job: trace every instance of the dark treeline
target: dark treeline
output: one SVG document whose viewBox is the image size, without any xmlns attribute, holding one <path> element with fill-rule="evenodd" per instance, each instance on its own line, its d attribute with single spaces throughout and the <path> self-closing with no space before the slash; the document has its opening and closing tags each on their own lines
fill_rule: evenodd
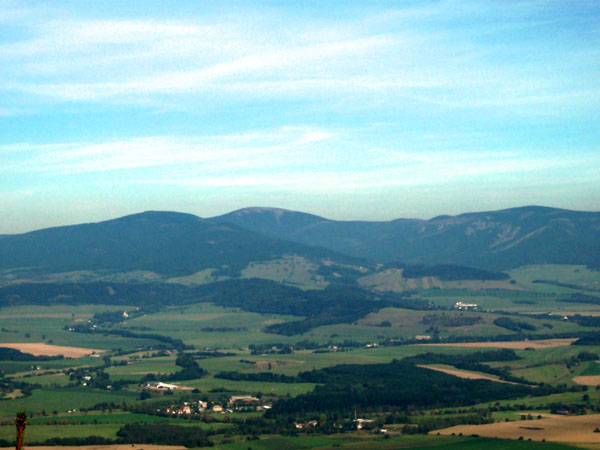
<svg viewBox="0 0 600 450">
<path fill-rule="evenodd" d="M 502 380 L 524 384 L 535 385 L 535 384 L 523 378 L 513 376 L 508 367 L 492 367 L 482 363 L 486 362 L 511 361 L 521 359 L 512 349 L 502 349 L 498 350 L 484 351 L 461 355 L 452 355 L 432 353 L 426 353 L 403 359 L 402 361 L 414 364 L 440 364 L 451 365 L 459 369 L 486 373 L 498 376 Z"/>
<path fill-rule="evenodd" d="M 151 333 L 134 333 L 130 331 L 121 329 L 101 328 L 95 328 L 87 324 L 79 324 L 70 328 L 75 332 L 93 334 L 115 335 L 128 338 L 146 339 L 155 340 L 171 346 L 178 349 L 193 349 L 193 346 L 184 344 L 180 339 L 174 339 L 168 336 Z M 69 328 L 66 325 L 65 328 Z"/>
<path fill-rule="evenodd" d="M 199 427 L 189 426 L 183 426 L 153 423 L 153 424 L 134 423 L 124 425 L 117 433 L 119 443 L 155 444 L 172 445 L 181 445 L 190 448 L 198 447 L 213 446 L 212 442 L 208 438 L 206 432 Z"/>
<path fill-rule="evenodd" d="M 466 326 L 471 326 L 475 324 L 483 322 L 483 318 L 481 316 L 465 315 L 451 315 L 443 313 L 441 314 L 431 314 L 423 316 L 421 323 L 426 325 L 439 326 L 448 328 Z"/>
<path fill-rule="evenodd" d="M 535 331 L 537 328 L 533 325 L 527 322 L 514 320 L 509 317 L 499 317 L 492 322 L 497 326 L 516 332 L 520 332 L 524 330 L 529 331 Z"/>
<path fill-rule="evenodd" d="M 36 356 L 28 353 L 24 353 L 16 349 L 0 347 L 0 361 L 41 361 L 60 360 L 65 358 L 61 355 L 57 356 L 43 356 L 45 355 Z"/>
<path fill-rule="evenodd" d="M 281 399 L 273 404 L 273 408 L 266 413 L 266 417 L 274 417 L 279 415 L 304 414 L 311 412 L 337 411 L 349 413 L 355 410 L 362 411 L 374 411 L 382 409 L 400 408 L 408 410 L 417 409 L 461 406 L 532 395 L 537 396 L 546 395 L 558 390 L 548 386 L 533 388 L 525 385 L 507 384 L 484 380 L 466 380 L 436 371 L 418 367 L 408 362 L 395 360 L 388 364 L 358 365 L 341 365 L 310 372 L 305 372 L 307 381 L 322 383 L 311 392 L 289 399 Z"/>
<path fill-rule="evenodd" d="M 600 333 L 592 333 L 594 334 L 589 334 L 578 339 L 571 344 L 572 345 L 578 346 L 589 345 L 600 345 Z"/>
<path fill-rule="evenodd" d="M 283 314 L 304 317 L 302 320 L 268 326 L 264 331 L 286 335 L 300 334 L 314 327 L 330 324 L 352 322 L 373 311 L 390 306 L 421 310 L 437 309 L 429 302 L 392 293 L 375 293 L 352 286 L 335 285 L 322 290 L 304 291 L 298 288 L 262 279 L 244 279 L 240 280 L 228 280 L 195 287 L 172 284 L 130 284 L 101 282 L 52 284 L 48 283 L 23 284 L 0 287 L 0 306 L 16 304 L 54 304 L 58 303 L 77 304 L 126 304 L 143 307 L 154 312 L 170 305 L 180 305 L 203 302 L 209 302 L 226 307 L 237 307 L 250 312 L 273 314 Z M 101 313 L 95 317 L 101 322 L 117 322 L 123 320 L 122 313 Z M 76 331 L 95 332 L 80 326 Z M 122 335 L 126 337 L 145 337 L 142 335 Z"/>
<path fill-rule="evenodd" d="M 200 329 L 200 331 L 205 332 L 224 332 L 222 333 L 231 332 L 243 332 L 248 331 L 247 327 L 204 327 Z"/>
<path fill-rule="evenodd" d="M 377 294 L 354 287 L 344 286 L 331 286 L 325 289 L 305 291 L 294 287 L 282 285 L 269 280 L 255 279 L 230 280 L 194 288 L 199 297 L 224 307 L 238 307 L 250 312 L 273 314 L 284 314 L 306 317 L 302 320 L 270 325 L 264 329 L 268 332 L 285 335 L 291 335 L 303 333 L 315 327 L 337 323 L 349 323 L 383 307 L 394 306 L 411 309 L 434 309 L 430 303 L 422 300 L 412 299 L 395 294 Z"/>
<path fill-rule="evenodd" d="M 533 283 L 546 284 L 560 287 L 564 287 L 572 289 L 581 290 L 582 286 L 569 283 L 560 282 L 552 280 L 538 279 L 532 281 Z M 589 291 L 595 291 L 600 292 L 600 289 L 586 287 L 585 289 Z"/>
<path fill-rule="evenodd" d="M 244 373 L 232 371 L 221 371 L 213 376 L 216 378 L 238 381 L 251 381 L 266 382 L 289 383 L 295 383 L 300 382 L 298 376 L 290 376 L 282 374 L 270 372 L 248 373 Z"/>
<path fill-rule="evenodd" d="M 89 283 L 22 283 L 0 287 L 0 306 L 4 306 L 28 304 L 40 304 L 44 305 L 57 304 L 124 304 L 138 306 L 146 306 L 152 304 L 178 303 L 184 301 L 193 300 L 193 291 L 182 285 L 153 283 L 142 284 L 126 283 L 91 282 Z"/>
<path fill-rule="evenodd" d="M 201 378 L 206 375 L 206 371 L 200 367 L 190 354 L 181 353 L 176 359 L 175 364 L 178 366 L 183 368 L 183 370 L 170 374 L 157 374 L 151 373 L 145 376 L 142 380 L 142 382 L 155 381 L 159 380 L 164 381 L 181 381 Z"/>
<path fill-rule="evenodd" d="M 600 297 L 592 296 L 580 293 L 574 293 L 567 297 L 557 301 L 568 303 L 577 303 L 592 304 L 596 304 L 596 305 L 600 304 Z"/>
<path fill-rule="evenodd" d="M 130 444 L 143 444 L 176 445 L 184 446 L 189 448 L 202 447 L 212 447 L 213 443 L 208 438 L 206 432 L 199 427 L 189 426 L 182 426 L 158 423 L 149 424 L 141 423 L 134 423 L 132 424 L 126 424 L 117 431 L 117 438 L 113 439 L 97 436 L 75 437 L 55 437 L 39 442 L 28 442 L 27 446 L 78 446 L 101 445 Z M 14 446 L 14 442 L 10 442 L 0 438 L 0 447 L 7 447 Z"/>
<path fill-rule="evenodd" d="M 522 379 L 511 376 L 507 368 L 494 368 L 481 363 L 487 362 L 510 361 L 521 359 L 512 349 L 503 349 L 498 350 L 482 351 L 461 355 L 455 355 L 439 354 L 430 352 L 402 359 L 401 362 L 414 365 L 435 364 L 441 364 L 452 365 L 461 369 L 488 373 L 499 376 L 503 380 L 528 384 L 534 384 Z M 239 381 L 271 382 L 288 383 L 327 383 L 328 377 L 323 371 L 305 371 L 293 376 L 270 372 L 260 372 L 244 373 L 232 371 L 223 371 L 216 374 L 215 378 Z"/>
<path fill-rule="evenodd" d="M 203 359 L 223 357 L 236 356 L 236 353 L 229 352 L 215 351 L 197 351 L 195 352 L 187 353 L 188 356 L 198 359 Z"/>
</svg>

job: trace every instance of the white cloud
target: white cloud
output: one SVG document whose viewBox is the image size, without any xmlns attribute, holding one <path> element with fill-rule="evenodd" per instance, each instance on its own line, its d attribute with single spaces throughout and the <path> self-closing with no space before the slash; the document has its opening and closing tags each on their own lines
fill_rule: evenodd
<svg viewBox="0 0 600 450">
<path fill-rule="evenodd" d="M 580 85 L 575 75 L 578 67 L 589 65 L 589 54 L 595 50 L 587 46 L 574 52 L 558 48 L 550 50 L 539 42 L 502 44 L 502 38 L 488 42 L 484 34 L 506 33 L 506 27 L 515 24 L 543 34 L 544 28 L 526 20 L 532 12 L 543 13 L 535 2 L 497 8 L 481 2 L 462 2 L 459 9 L 454 2 L 436 2 L 419 8 L 409 7 L 354 15 L 343 20 L 302 20 L 282 11 L 274 13 L 241 11 L 238 15 L 207 16 L 200 13 L 187 19 L 157 18 L 133 19 L 129 18 L 107 19 L 75 18 L 56 10 L 43 22 L 33 9 L 28 20 L 20 20 L 27 32 L 11 42 L 0 45 L 0 62 L 5 70 L 0 89 L 60 101 L 152 104 L 151 96 L 177 96 L 184 104 L 189 95 L 211 96 L 233 102 L 236 98 L 297 98 L 302 99 L 376 95 L 383 104 L 390 106 L 403 99 L 451 108 L 456 107 L 488 108 L 553 102 L 571 104 L 580 93 L 591 92 L 597 98 L 596 89 Z M 492 13 L 499 14 L 500 19 L 491 20 Z"/>
</svg>

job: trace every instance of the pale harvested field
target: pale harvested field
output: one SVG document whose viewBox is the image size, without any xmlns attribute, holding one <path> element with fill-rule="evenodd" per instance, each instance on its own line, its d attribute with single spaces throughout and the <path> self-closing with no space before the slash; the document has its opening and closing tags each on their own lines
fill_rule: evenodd
<svg viewBox="0 0 600 450">
<path fill-rule="evenodd" d="M 407 290 L 439 288 L 442 289 L 470 289 L 474 290 L 491 289 L 522 290 L 520 286 L 511 283 L 507 280 L 489 280 L 485 281 L 473 280 L 447 281 L 442 281 L 438 277 L 428 276 L 417 278 L 404 278 L 403 273 L 404 269 L 388 269 L 380 272 L 362 277 L 358 279 L 359 284 L 378 290 L 387 291 L 402 292 Z"/>
<path fill-rule="evenodd" d="M 420 344 L 416 344 L 423 346 L 448 346 L 461 347 L 484 348 L 495 348 L 518 349 L 532 348 L 536 349 L 540 349 L 564 346 L 568 346 L 577 339 L 572 338 L 567 339 L 555 339 L 526 341 L 510 341 L 488 342 L 476 342 L 454 343 L 442 343 Z"/>
<path fill-rule="evenodd" d="M 47 356 L 57 356 L 61 355 L 66 357 L 77 358 L 95 353 L 100 353 L 105 351 L 103 350 L 75 347 L 51 345 L 43 343 L 0 343 L 0 347 L 4 347 L 16 349 L 25 353 L 32 354 L 36 356 L 42 355 Z"/>
<path fill-rule="evenodd" d="M 600 384 L 600 378 L 599 374 L 594 376 L 582 376 L 574 377 L 573 380 L 576 383 L 581 385 L 592 386 L 599 386 Z"/>
<path fill-rule="evenodd" d="M 117 445 L 102 445 L 80 446 L 24 446 L 25 450 L 102 450 L 185 450 L 187 447 L 179 446 L 158 445 L 148 444 L 119 444 Z M 0 447 L 0 450 L 13 450 L 15 447 Z"/>
<path fill-rule="evenodd" d="M 548 414 L 541 414 L 545 418 L 538 420 L 503 422 L 481 425 L 463 425 L 430 432 L 430 434 L 437 434 L 448 435 L 461 433 L 467 436 L 474 434 L 484 437 L 493 437 L 509 439 L 517 439 L 522 436 L 525 440 L 530 439 L 538 442 L 544 439 L 548 441 L 570 443 L 600 443 L 600 433 L 595 433 L 594 429 L 600 426 L 600 414 L 577 416 L 564 416 Z"/>
<path fill-rule="evenodd" d="M 510 382 L 491 377 L 486 375 L 468 371 L 464 370 L 438 367 L 431 365 L 417 365 L 420 367 L 441 372 L 445 373 L 461 378 L 465 379 L 478 380 L 476 379 L 488 380 L 502 383 L 513 384 L 517 384 L 519 383 Z"/>
</svg>

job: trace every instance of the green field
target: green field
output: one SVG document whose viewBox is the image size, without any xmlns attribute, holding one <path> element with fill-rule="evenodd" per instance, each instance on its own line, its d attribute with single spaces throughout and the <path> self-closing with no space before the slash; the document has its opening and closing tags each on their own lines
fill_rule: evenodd
<svg viewBox="0 0 600 450">
<path fill-rule="evenodd" d="M 418 345 L 366 346 L 389 339 L 412 339 L 416 336 L 436 334 L 443 338 L 456 337 L 507 338 L 516 332 L 493 324 L 503 310 L 515 313 L 579 312 L 600 313 L 600 306 L 559 302 L 564 295 L 593 289 L 600 273 L 578 266 L 531 266 L 510 272 L 520 289 L 430 289 L 413 292 L 414 296 L 444 309 L 418 310 L 387 307 L 348 323 L 338 323 L 311 329 L 303 334 L 288 336 L 265 333 L 266 325 L 302 319 L 294 316 L 255 313 L 203 303 L 174 306 L 111 325 L 99 325 L 101 329 L 161 335 L 195 347 L 190 353 L 217 349 L 232 355 L 195 359 L 207 375 L 173 382 L 186 389 L 146 393 L 139 381 L 148 374 L 155 374 L 157 381 L 184 369 L 176 364 L 177 351 L 160 341 L 149 337 L 132 339 L 101 332 L 85 334 L 64 329 L 88 322 L 97 313 L 132 309 L 124 305 L 93 305 L 13 306 L 0 309 L 0 342 L 40 342 L 104 350 L 114 364 L 103 369 L 113 383 L 127 381 L 120 390 L 101 390 L 83 386 L 81 379 L 71 378 L 63 371 L 73 368 L 92 374 L 105 363 L 103 359 L 88 357 L 47 361 L 2 361 L 1 370 L 12 380 L 37 385 L 30 396 L 2 399 L 0 405 L 0 439 L 13 440 L 14 428 L 9 424 L 16 411 L 24 407 L 32 415 L 27 432 L 27 441 L 41 441 L 53 437 L 84 437 L 92 435 L 114 438 L 121 425 L 139 422 L 199 426 L 207 430 L 228 429 L 211 437 L 218 449 L 398 449 L 402 448 L 445 449 L 567 449 L 572 447 L 558 444 L 495 440 L 455 436 L 398 435 L 404 424 L 395 424 L 389 437 L 367 431 L 324 435 L 299 432 L 299 436 L 261 435 L 259 440 L 248 440 L 246 436 L 236 435 L 234 421 L 259 419 L 265 412 L 206 413 L 208 422 L 155 415 L 160 410 L 201 399 L 225 405 L 231 394 L 258 395 L 267 404 L 313 391 L 317 384 L 224 380 L 213 376 L 222 371 L 235 371 L 244 374 L 270 373 L 294 376 L 301 372 L 321 369 L 342 364 L 378 364 L 430 352 L 458 356 L 492 349 L 457 347 L 435 347 Z M 593 412 L 600 403 L 600 391 L 592 388 L 584 391 L 572 381 L 573 376 L 600 375 L 600 364 L 588 354 L 600 355 L 600 346 L 568 346 L 531 350 L 515 350 L 520 359 L 485 363 L 494 368 L 507 368 L 511 375 L 535 382 L 567 387 L 577 391 L 476 405 L 475 409 L 493 408 L 497 420 L 519 420 L 520 411 L 496 411 L 496 406 L 523 409 L 547 408 L 550 404 L 574 405 Z M 244 272 L 246 276 L 271 274 L 272 279 L 284 276 L 305 288 L 319 283 L 307 261 L 285 258 L 274 265 L 255 263 Z M 537 329 L 526 333 L 575 335 L 596 330 L 571 321 L 534 318 L 523 314 L 507 316 Z M 292 345 L 305 340 L 320 345 L 319 351 L 294 349 L 292 353 L 281 353 L 275 345 Z M 480 304 L 479 311 L 457 311 L 452 308 L 457 301 Z M 578 289 L 531 282 L 537 279 L 547 279 L 577 285 Z M 443 415 L 438 411 L 430 410 L 417 413 L 409 423 L 419 423 L 419 413 L 429 418 Z M 192 284 L 211 273 L 204 273 L 183 281 Z M 251 354 L 251 344 L 265 345 L 264 350 Z M 466 415 L 457 408 L 443 417 Z M 84 413 L 79 410 L 96 406 L 103 409 Z M 19 395 L 18 391 L 3 391 L 1 396 Z M 375 418 L 384 411 L 373 410 L 368 413 Z M 587 359 L 577 360 L 582 352 L 587 352 Z M 114 349 L 122 349 L 124 353 L 115 354 Z M 343 347 L 344 340 L 354 343 Z"/>
</svg>

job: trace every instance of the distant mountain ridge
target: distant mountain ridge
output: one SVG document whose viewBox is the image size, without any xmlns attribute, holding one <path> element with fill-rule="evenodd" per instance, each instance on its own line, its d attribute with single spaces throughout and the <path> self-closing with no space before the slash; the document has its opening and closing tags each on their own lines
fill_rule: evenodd
<svg viewBox="0 0 600 450">
<path fill-rule="evenodd" d="M 353 258 L 325 249 L 264 236 L 232 224 L 220 223 L 184 213 L 149 211 L 102 222 L 50 228 L 17 235 L 6 235 L 0 239 L 0 269 L 5 271 L 13 269 L 28 270 L 32 273 L 59 273 L 73 271 L 148 271 L 167 276 L 189 275 L 207 269 L 215 269 L 215 276 L 235 276 L 252 261 L 267 261 L 290 255 L 300 255 L 307 259 L 329 258 L 334 260 L 353 261 Z"/>
<path fill-rule="evenodd" d="M 430 220 L 400 219 L 384 222 L 352 221 L 336 221 L 310 214 L 276 208 L 257 207 L 239 210 L 219 217 L 203 218 L 186 213 L 150 211 L 101 222 L 44 229 L 22 234 L 0 236 L 0 282 L 27 281 L 83 281 L 156 282 L 169 280 L 182 283 L 201 284 L 229 278 L 263 278 L 309 288 L 323 287 L 329 284 L 354 284 L 360 278 L 388 267 L 402 267 L 390 263 L 433 266 L 454 265 L 497 271 L 529 264 L 585 264 L 596 266 L 600 260 L 600 213 L 571 211 L 544 207 L 525 207 L 486 212 L 436 217 Z M 470 272 L 454 267 L 449 271 L 459 275 Z M 431 269 L 425 268 L 423 273 L 435 276 Z"/>
<path fill-rule="evenodd" d="M 439 216 L 429 220 L 411 219 L 399 219 L 383 222 L 355 221 L 336 221 L 308 214 L 274 208 L 246 208 L 213 218 L 217 222 L 234 224 L 270 236 L 311 245 L 321 246 L 339 252 L 380 262 L 400 261 L 411 264 L 454 264 L 494 270 L 502 270 L 527 264 L 596 264 L 600 259 L 600 212 L 583 212 L 537 206 L 526 206 L 495 211 L 468 213 L 455 216 Z"/>
</svg>

